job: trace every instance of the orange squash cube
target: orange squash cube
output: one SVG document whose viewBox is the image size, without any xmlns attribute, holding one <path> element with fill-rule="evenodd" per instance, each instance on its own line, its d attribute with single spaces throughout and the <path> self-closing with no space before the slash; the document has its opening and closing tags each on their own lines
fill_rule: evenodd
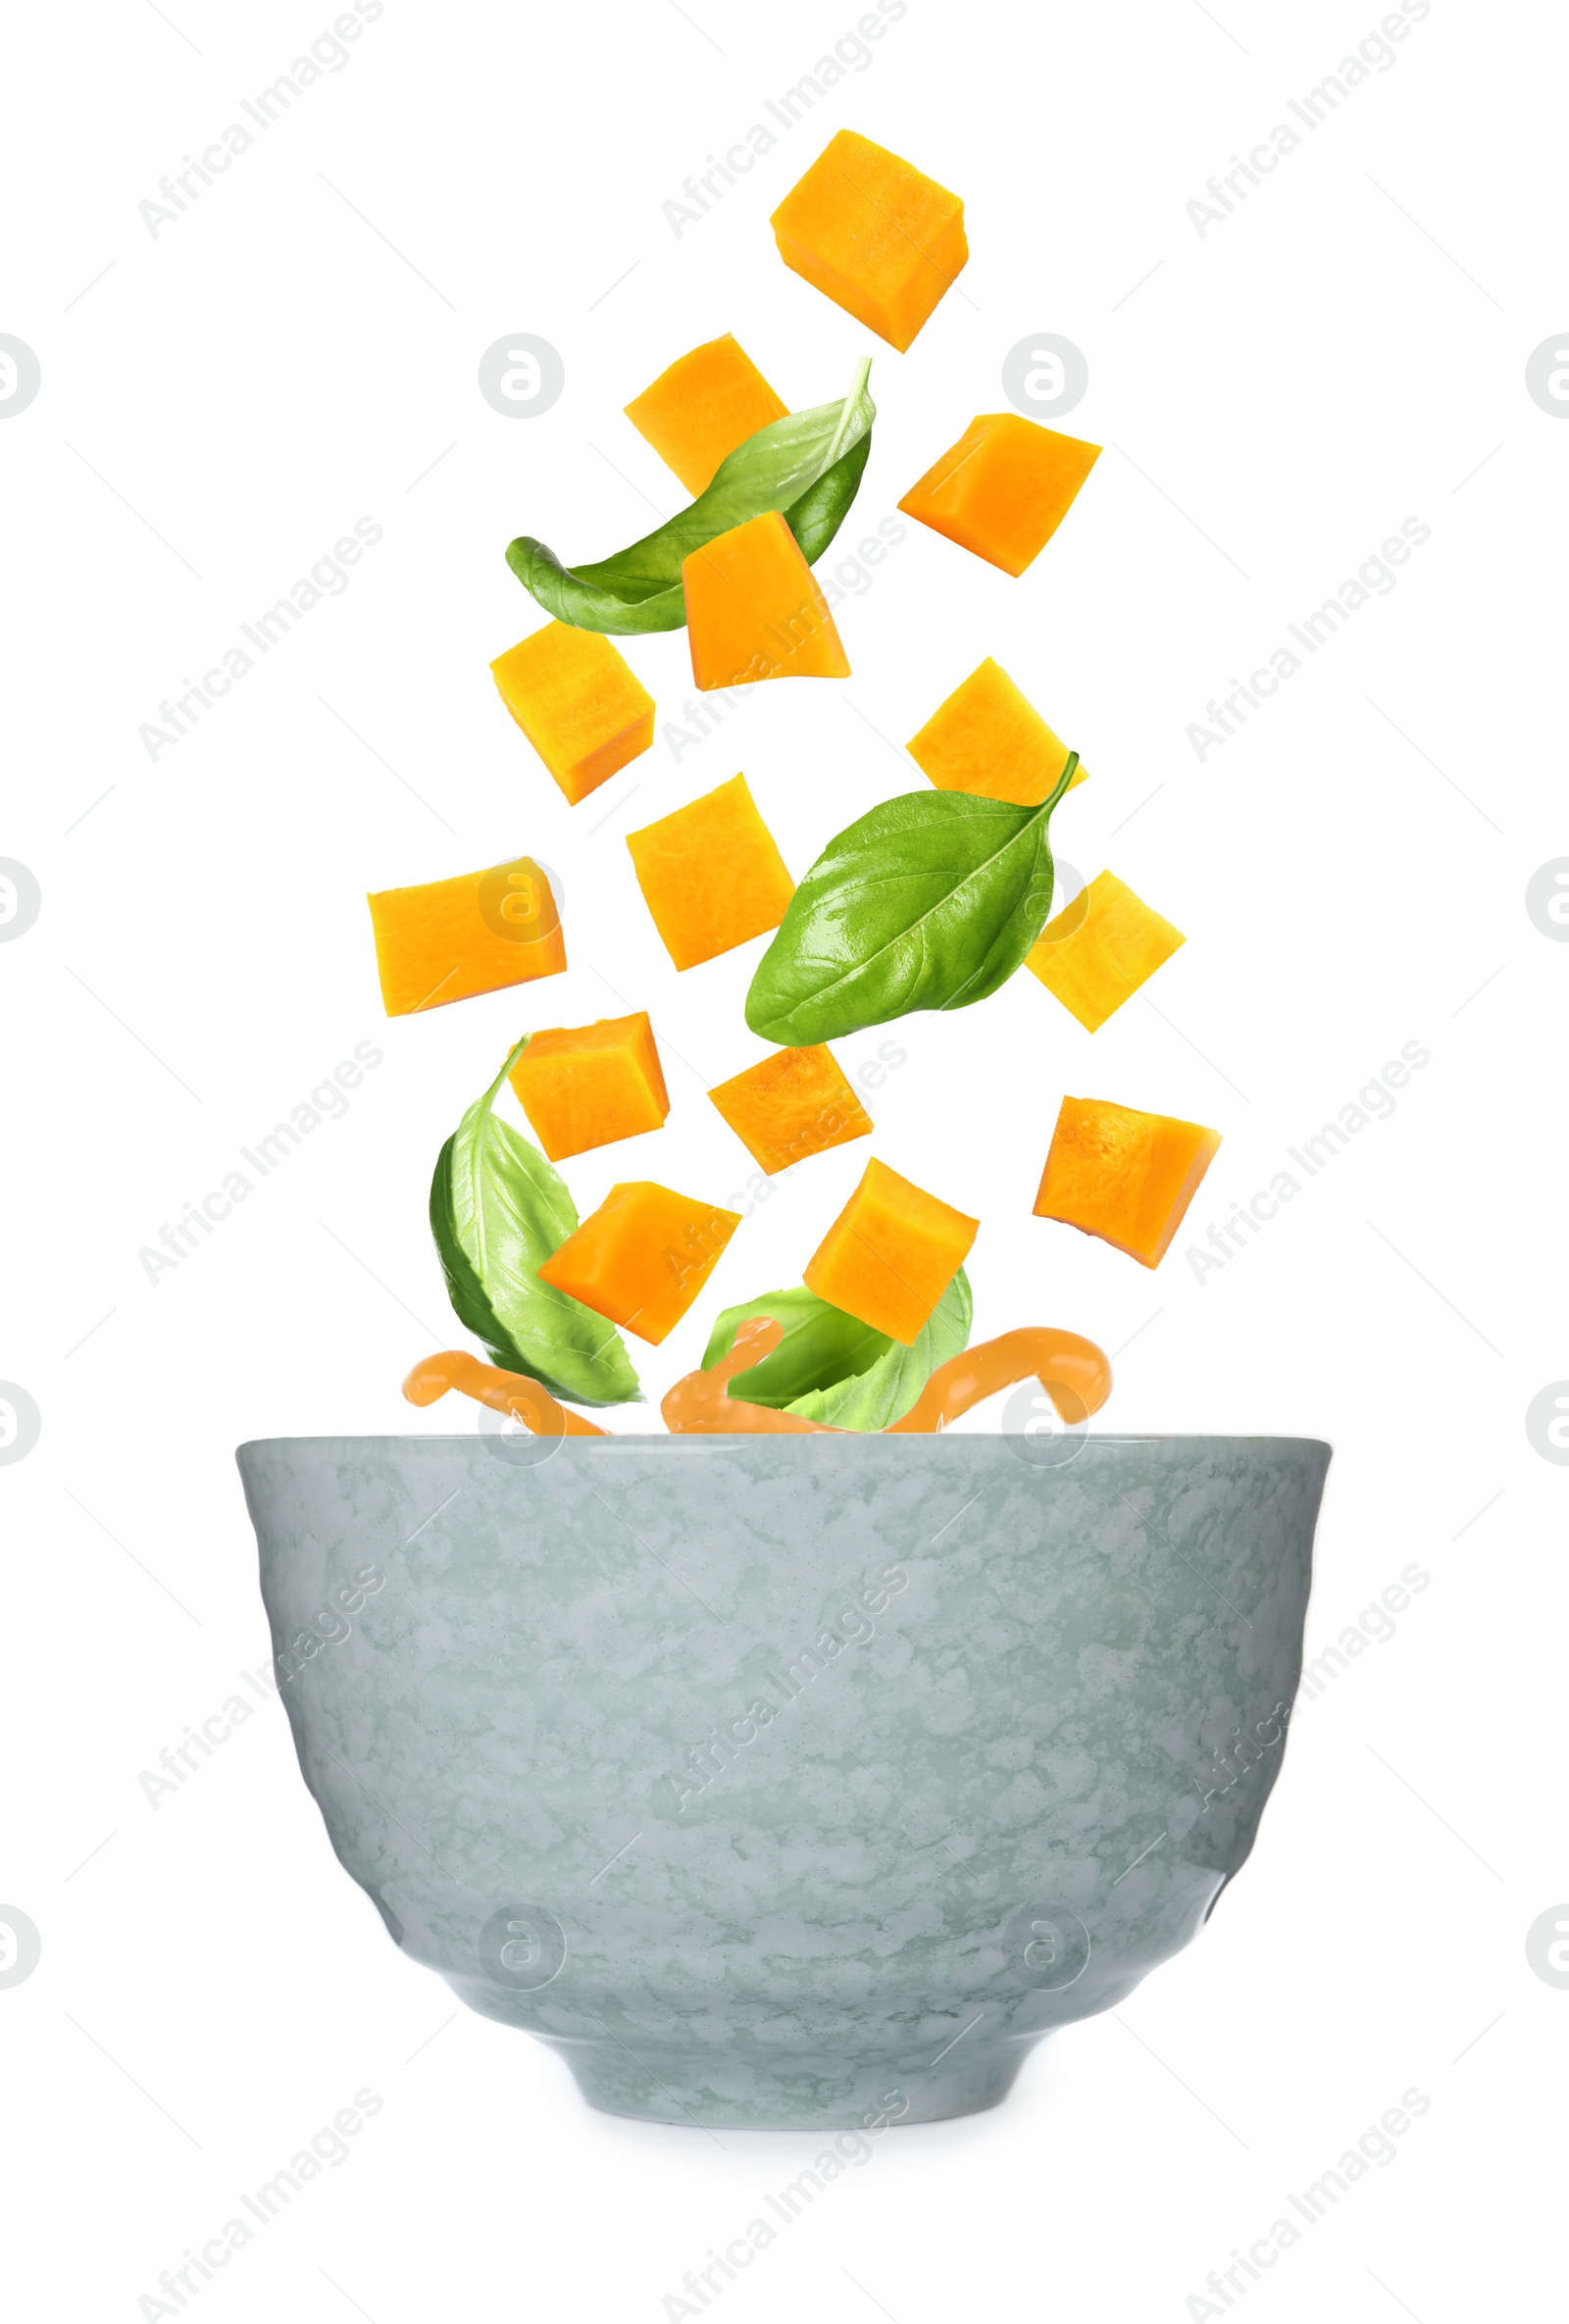
<svg viewBox="0 0 1569 2324">
<path fill-rule="evenodd" d="M 849 676 L 850 668 L 826 600 L 783 514 L 771 510 L 716 537 L 683 561 L 682 571 L 691 667 L 698 690 L 711 690 L 777 678 Z"/>
<path fill-rule="evenodd" d="M 905 352 L 969 258 L 961 200 L 895 155 L 852 130 L 838 131 L 771 216 L 776 241 L 784 264 L 900 352 Z"/>
<path fill-rule="evenodd" d="M 1106 1241 L 1152 1270 L 1160 1264 L 1221 1141 L 1220 1133 L 1180 1119 L 1138 1111 L 1111 1102 L 1064 1097 L 1033 1212 L 1036 1216 L 1059 1221 Z"/>
<path fill-rule="evenodd" d="M 1065 767 L 1070 751 L 1000 666 L 988 657 L 946 698 L 906 747 L 935 786 L 1023 805 L 1038 805 L 1048 796 Z M 1069 784 L 1070 790 L 1086 779 L 1088 771 L 1080 763 Z"/>
<path fill-rule="evenodd" d="M 708 1091 L 712 1102 L 765 1172 L 772 1176 L 808 1157 L 872 1133 L 873 1125 L 827 1044 L 784 1048 Z"/>
<path fill-rule="evenodd" d="M 628 418 L 694 498 L 705 490 L 725 457 L 762 428 L 787 415 L 787 409 L 731 333 L 695 347 L 674 363 L 624 409 Z"/>
<path fill-rule="evenodd" d="M 656 705 L 607 635 L 551 621 L 489 665 L 503 701 L 571 804 L 579 803 L 624 766 L 652 745 Z"/>
<path fill-rule="evenodd" d="M 960 438 L 898 502 L 899 509 L 1017 579 L 1055 532 L 1100 453 L 1100 446 L 1053 431 L 1015 413 L 977 416 Z"/>
<path fill-rule="evenodd" d="M 795 888 L 772 835 L 756 808 L 743 776 L 739 776 L 627 838 L 638 884 L 660 935 L 678 971 L 698 965 L 779 926 Z"/>
<path fill-rule="evenodd" d="M 530 856 L 510 862 L 439 882 L 376 892 L 368 895 L 383 1004 L 388 1017 L 412 1013 L 562 972 L 568 965 L 559 912 L 547 876 Z"/>
<path fill-rule="evenodd" d="M 1103 871 L 1068 905 L 1047 923 L 1024 963 L 1088 1032 L 1093 1033 L 1185 942 L 1185 936 L 1108 871 Z"/>
<path fill-rule="evenodd" d="M 874 1159 L 804 1272 L 803 1281 L 817 1296 L 907 1346 L 914 1342 L 973 1245 L 980 1224 Z"/>
<path fill-rule="evenodd" d="M 740 1220 L 739 1214 L 696 1201 L 649 1181 L 615 1184 L 604 1201 L 536 1271 L 539 1278 L 653 1345 L 662 1341 L 696 1298 Z"/>
<path fill-rule="evenodd" d="M 549 1029 L 533 1033 L 512 1068 L 509 1080 L 547 1158 L 554 1162 L 601 1145 L 661 1128 L 670 1109 L 661 1063 L 647 1013 L 637 1013 L 582 1027 Z"/>
</svg>

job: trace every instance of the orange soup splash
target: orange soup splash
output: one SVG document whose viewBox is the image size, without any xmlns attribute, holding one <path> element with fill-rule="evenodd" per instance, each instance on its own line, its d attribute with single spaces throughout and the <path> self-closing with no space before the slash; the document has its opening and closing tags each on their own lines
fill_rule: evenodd
<svg viewBox="0 0 1569 2324">
<path fill-rule="evenodd" d="M 1066 1425 L 1078 1425 L 1103 1406 L 1113 1385 L 1109 1361 L 1097 1344 L 1074 1333 L 1049 1328 L 1027 1328 L 1001 1335 L 956 1356 L 935 1370 L 910 1411 L 882 1434 L 941 1432 L 980 1402 L 1019 1383 L 1037 1379 Z M 684 1376 L 665 1396 L 660 1410 L 672 1434 L 856 1434 L 733 1397 L 728 1392 L 730 1381 L 762 1361 L 783 1339 L 783 1325 L 764 1317 L 741 1326 L 730 1351 L 713 1366 Z M 609 1433 L 566 1407 L 531 1379 L 491 1366 L 463 1351 L 444 1351 L 415 1366 L 402 1386 L 410 1402 L 427 1406 L 454 1388 L 543 1436 L 603 1436 Z"/>
</svg>

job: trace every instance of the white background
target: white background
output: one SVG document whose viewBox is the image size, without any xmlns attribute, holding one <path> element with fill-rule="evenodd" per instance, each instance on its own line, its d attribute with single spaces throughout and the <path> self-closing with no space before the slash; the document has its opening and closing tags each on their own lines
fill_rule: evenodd
<svg viewBox="0 0 1569 2324">
<path fill-rule="evenodd" d="M 1237 2306 L 1285 2319 L 1531 2314 L 1561 2176 L 1566 1996 L 1527 1966 L 1525 1929 L 1569 1893 L 1560 1780 L 1564 1474 L 1527 1441 L 1526 1404 L 1568 1371 L 1560 1252 L 1564 949 L 1527 918 L 1527 879 L 1569 848 L 1561 793 L 1565 427 L 1526 395 L 1527 356 L 1563 327 L 1560 16 L 1444 0 L 1236 211 L 1199 234 L 1185 208 L 1378 25 L 1378 6 L 1132 0 L 1114 10 L 911 4 L 874 50 L 708 214 L 676 235 L 661 209 L 854 25 L 851 2 L 762 13 L 729 0 L 558 11 L 390 0 L 333 72 L 156 237 L 136 209 L 307 47 L 332 10 L 90 4 L 12 21 L 4 147 L 11 247 L 0 326 L 37 350 L 43 389 L 0 433 L 8 521 L 0 587 L 11 676 L 0 845 L 41 884 L 38 924 L 0 953 L 9 1098 L 0 1372 L 37 1399 L 42 1439 L 1 1476 L 8 1774 L 0 1895 L 41 1928 L 42 1965 L 0 1998 L 8 2313 L 123 2317 L 363 2087 L 385 2100 L 349 2151 L 188 2304 L 213 2318 L 646 2317 L 811 2158 L 814 2140 L 649 2129 L 589 2113 L 551 2054 L 472 2015 L 400 1955 L 331 1855 L 274 1703 L 153 1808 L 137 1779 L 269 1651 L 231 1448 L 247 1437 L 471 1426 L 399 1402 L 403 1370 L 455 1337 L 423 1216 L 434 1151 L 524 1027 L 649 1008 L 675 1099 L 666 1130 L 569 1166 L 580 1210 L 637 1174 L 723 1202 L 751 1169 L 702 1092 L 760 1054 L 740 1016 L 758 944 L 677 979 L 633 884 L 623 834 L 742 770 L 796 875 L 850 815 L 920 781 L 899 745 L 981 656 L 993 652 L 1092 769 L 1054 834 L 1079 878 L 1109 865 L 1187 933 L 1187 947 L 1092 1039 L 1027 975 L 980 1009 L 900 1026 L 910 1058 L 871 1099 L 880 1155 L 985 1222 L 972 1261 L 978 1332 L 1060 1321 L 1117 1349 L 1122 1427 L 1319 1434 L 1335 1442 L 1309 1639 L 1318 1654 L 1413 1563 L 1428 1586 L 1302 1709 L 1255 1858 L 1198 1943 L 1123 2006 L 1045 2045 L 998 2112 L 888 2137 L 713 2306 L 752 2319 L 1201 2316 L 1191 2298 L 1412 2086 L 1430 2111 Z M 1108 446 L 1057 538 L 1018 582 L 916 527 L 839 613 L 851 681 L 759 687 L 679 763 L 665 741 L 574 811 L 501 711 L 485 664 L 538 622 L 501 555 L 527 530 L 581 562 L 641 533 L 683 496 L 620 410 L 678 352 L 731 328 L 792 408 L 836 396 L 867 350 L 881 415 L 844 556 L 999 388 L 1006 351 L 1045 328 L 1085 349 L 1091 385 L 1066 426 Z M 884 348 L 779 264 L 767 214 L 840 124 L 882 140 L 965 196 L 972 262 L 906 357 Z M 385 1023 L 363 893 L 486 865 L 529 848 L 562 874 L 572 969 L 563 981 Z M 1064 1090 L 1201 1119 L 1226 1141 L 1159 1275 L 1029 1212 Z M 864 1164 L 864 1144 L 800 1170 L 742 1228 L 691 1317 L 639 1366 L 655 1394 L 696 1357 L 717 1305 L 794 1279 Z M 350 1104 L 156 1286 L 136 1255 L 364 1039 L 385 1051 Z M 155 764 L 136 732 L 364 516 L 385 534 L 332 596 Z M 1253 1242 L 1200 1284 L 1183 1255 L 1410 1040 L 1432 1063 Z M 1433 537 L 1236 736 L 1199 762 L 1184 732 L 1410 517 Z M 481 352 L 523 328 L 562 350 L 567 391 L 534 421 L 504 420 L 476 391 Z M 666 721 L 692 692 L 681 633 L 628 645 Z"/>
</svg>

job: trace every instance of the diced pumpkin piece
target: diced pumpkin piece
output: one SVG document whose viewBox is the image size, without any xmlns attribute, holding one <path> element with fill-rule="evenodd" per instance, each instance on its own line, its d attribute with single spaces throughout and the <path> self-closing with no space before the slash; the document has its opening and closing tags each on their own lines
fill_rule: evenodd
<svg viewBox="0 0 1569 2324">
<path fill-rule="evenodd" d="M 1139 1111 L 1110 1102 L 1064 1097 L 1033 1212 L 1036 1216 L 1056 1220 L 1103 1239 L 1152 1270 L 1161 1262 L 1221 1141 L 1220 1133 L 1180 1119 Z"/>
<path fill-rule="evenodd" d="M 679 971 L 700 964 L 779 926 L 795 888 L 775 842 L 756 808 L 743 775 L 738 776 L 654 824 L 627 835 L 636 879 L 661 938 Z"/>
<path fill-rule="evenodd" d="M 547 876 L 530 856 L 439 882 L 369 894 L 381 993 L 387 1016 L 399 1016 L 559 973 L 568 965 L 559 912 Z"/>
<path fill-rule="evenodd" d="M 973 1245 L 979 1223 L 872 1158 L 858 1186 L 804 1272 L 804 1284 L 818 1296 L 903 1344 L 914 1342 Z"/>
<path fill-rule="evenodd" d="M 740 1221 L 739 1214 L 694 1200 L 649 1181 L 615 1184 L 606 1198 L 537 1270 L 538 1277 L 651 1344 L 661 1343 L 695 1299 Z"/>
<path fill-rule="evenodd" d="M 777 678 L 849 676 L 850 668 L 826 600 L 783 514 L 771 510 L 717 536 L 684 560 L 682 571 L 691 667 L 699 690 L 711 690 Z"/>
<path fill-rule="evenodd" d="M 489 665 L 503 701 L 571 804 L 579 803 L 624 766 L 652 745 L 656 705 L 607 635 L 551 621 Z"/>
<path fill-rule="evenodd" d="M 892 153 L 852 130 L 841 129 L 783 200 L 771 219 L 783 262 L 900 352 L 906 351 L 969 257 L 960 199 Z"/>
<path fill-rule="evenodd" d="M 694 498 L 705 490 L 725 457 L 762 428 L 786 415 L 787 409 L 731 333 L 697 346 L 677 360 L 624 409 L 629 419 Z"/>
<path fill-rule="evenodd" d="M 935 786 L 1023 805 L 1038 805 L 1048 796 L 1065 767 L 1070 751 L 995 660 L 988 657 L 946 698 L 906 747 Z M 1086 779 L 1088 771 L 1080 763 L 1069 784 L 1070 790 Z"/>
<path fill-rule="evenodd" d="M 873 1125 L 827 1045 L 783 1048 L 709 1091 L 711 1101 L 765 1172 L 772 1176 L 808 1157 L 872 1133 Z"/>
<path fill-rule="evenodd" d="M 1185 942 L 1185 936 L 1109 871 L 1103 871 L 1047 924 L 1024 962 L 1088 1032 L 1093 1033 Z"/>
<path fill-rule="evenodd" d="M 1015 413 L 977 416 L 961 437 L 898 502 L 902 511 L 1014 577 L 1021 576 L 1056 530 L 1100 453 L 1101 447 L 1049 429 Z"/>
<path fill-rule="evenodd" d="M 554 1162 L 601 1145 L 661 1128 L 669 1112 L 669 1100 L 657 1047 L 646 1012 L 582 1026 L 533 1032 L 508 1077 L 546 1156 Z"/>
</svg>

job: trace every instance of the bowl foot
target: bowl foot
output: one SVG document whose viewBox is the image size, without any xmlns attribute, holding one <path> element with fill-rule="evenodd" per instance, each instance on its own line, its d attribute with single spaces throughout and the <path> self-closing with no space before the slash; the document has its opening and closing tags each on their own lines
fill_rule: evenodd
<svg viewBox="0 0 1569 2324">
<path fill-rule="evenodd" d="M 888 2126 L 943 2120 L 991 2108 L 1005 2098 L 1033 2043 L 1030 2039 L 960 2046 L 935 2059 L 929 2045 L 902 2051 L 858 2051 L 849 2044 L 831 2051 L 677 2049 L 638 2042 L 634 2047 L 559 2038 L 549 2042 L 567 2060 L 587 2102 L 601 2112 L 686 2128 L 875 2132 Z"/>
</svg>

